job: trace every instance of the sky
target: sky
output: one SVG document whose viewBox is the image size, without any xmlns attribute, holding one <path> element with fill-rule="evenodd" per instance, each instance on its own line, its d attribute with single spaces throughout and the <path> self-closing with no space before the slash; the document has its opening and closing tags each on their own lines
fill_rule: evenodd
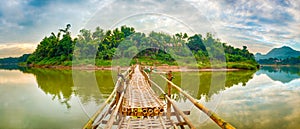
<svg viewBox="0 0 300 129">
<path fill-rule="evenodd" d="M 179 32 L 186 32 L 190 35 L 197 33 L 204 35 L 208 32 L 212 33 L 223 42 L 236 47 L 247 46 L 250 52 L 257 53 L 266 53 L 273 48 L 284 46 L 289 46 L 296 50 L 300 50 L 300 0 L 206 0 L 109 0 L 8 0 L 0 2 L 0 57 L 19 56 L 25 53 L 31 53 L 45 36 L 49 36 L 51 32 L 57 33 L 59 28 L 63 28 L 68 24 L 72 25 L 71 30 L 72 36 L 75 38 L 81 28 L 94 29 L 97 25 L 104 29 L 111 29 L 123 25 L 131 26 L 142 32 L 161 31 L 172 34 Z"/>
</svg>

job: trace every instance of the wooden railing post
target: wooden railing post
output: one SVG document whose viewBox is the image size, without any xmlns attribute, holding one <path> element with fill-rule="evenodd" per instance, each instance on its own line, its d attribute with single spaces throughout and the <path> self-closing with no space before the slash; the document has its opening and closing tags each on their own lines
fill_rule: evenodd
<svg viewBox="0 0 300 129">
<path fill-rule="evenodd" d="M 118 75 L 121 74 L 120 66 L 118 66 L 117 69 Z"/>
<path fill-rule="evenodd" d="M 168 99 L 167 106 L 167 118 L 170 119 L 171 113 L 171 103 Z M 167 94 L 170 99 L 171 97 L 172 87 L 171 83 L 168 82 L 168 90 Z M 169 71 L 167 74 L 167 79 L 170 81 L 172 81 L 173 77 L 172 75 L 172 71 Z"/>
</svg>

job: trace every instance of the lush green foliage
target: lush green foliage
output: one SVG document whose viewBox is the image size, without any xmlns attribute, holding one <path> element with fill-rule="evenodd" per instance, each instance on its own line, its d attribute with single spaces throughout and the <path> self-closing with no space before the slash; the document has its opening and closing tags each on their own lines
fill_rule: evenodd
<svg viewBox="0 0 300 129">
<path fill-rule="evenodd" d="M 56 36 L 52 31 L 51 36 L 47 37 L 44 38 L 37 47 L 37 48 L 32 55 L 28 57 L 27 63 L 31 64 L 44 65 L 59 65 L 63 63 L 64 61 L 68 61 L 72 60 L 73 50 L 75 42 L 71 37 L 70 34 L 69 30 L 71 26 L 72 25 L 68 24 L 65 29 L 60 29 L 58 34 Z M 61 37 L 61 33 L 63 33 L 62 39 Z"/>
<path fill-rule="evenodd" d="M 158 32 L 151 32 L 147 35 L 144 33 L 136 32 L 134 28 L 123 26 L 120 28 L 105 31 L 98 26 L 94 32 L 90 30 L 84 29 L 80 30 L 80 33 L 77 38 L 72 39 L 69 32 L 70 24 L 64 29 L 60 29 L 60 32 L 56 36 L 53 32 L 52 35 L 43 39 L 38 46 L 34 53 L 29 57 L 27 61 L 29 64 L 42 65 L 72 65 L 71 60 L 75 58 L 78 64 L 83 62 L 88 63 L 94 63 L 99 66 L 104 66 L 111 65 L 111 60 L 113 59 L 133 58 L 131 63 L 136 63 L 138 62 L 150 65 L 158 65 L 162 64 L 177 65 L 176 59 L 180 59 L 189 58 L 190 55 L 196 59 L 197 63 L 195 67 L 220 67 L 227 62 L 229 63 L 231 68 L 256 69 L 257 64 L 252 53 L 248 51 L 245 45 L 243 49 L 235 48 L 222 42 L 218 39 L 215 39 L 212 34 L 208 34 L 204 38 L 200 33 L 189 37 L 186 33 L 178 33 L 174 35 Z M 190 62 L 185 62 L 185 65 L 189 66 Z M 61 33 L 64 33 L 61 39 Z"/>
<path fill-rule="evenodd" d="M 261 59 L 257 62 L 260 64 L 269 65 L 277 64 L 278 65 L 299 65 L 300 63 L 300 55 L 299 57 L 295 58 L 297 57 L 293 57 L 284 59 L 271 58 L 267 59 Z"/>
<path fill-rule="evenodd" d="M 25 54 L 19 57 L 12 57 L 0 59 L 0 65 L 16 65 L 20 63 L 21 62 L 25 62 L 30 55 L 31 54 Z"/>
<path fill-rule="evenodd" d="M 260 53 L 257 53 L 255 56 L 256 60 L 267 59 L 272 58 L 283 59 L 292 58 L 290 57 L 298 58 L 296 57 L 300 56 L 300 51 L 297 51 L 293 49 L 292 48 L 287 46 L 284 46 L 280 48 L 274 48 L 266 54 L 264 55 Z"/>
</svg>

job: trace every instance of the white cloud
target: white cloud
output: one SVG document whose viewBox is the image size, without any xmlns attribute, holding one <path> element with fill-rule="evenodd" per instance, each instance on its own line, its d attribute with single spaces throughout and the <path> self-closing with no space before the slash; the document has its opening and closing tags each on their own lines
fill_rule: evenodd
<svg viewBox="0 0 300 129">
<path fill-rule="evenodd" d="M 197 33 L 205 34 L 207 32 L 215 33 L 223 41 L 239 47 L 246 45 L 253 52 L 265 52 L 275 46 L 279 46 L 283 44 L 289 45 L 299 50 L 300 48 L 300 4 L 298 0 L 293 0 L 283 3 L 279 3 L 279 1 L 249 1 L 245 0 L 229 2 L 225 0 L 212 1 L 206 0 L 197 0 L 177 1 L 167 0 L 163 1 L 155 0 L 146 0 L 142 1 L 134 0 L 126 1 L 120 0 L 116 1 L 104 0 L 87 0 L 89 1 L 78 0 L 75 2 L 54 0 L 45 2 L 43 6 L 34 7 L 29 5 L 32 0 L 13 0 L 9 1 L 3 1 L 0 6 L 0 43 L 29 42 L 36 44 L 45 36 L 47 36 L 52 32 L 57 32 L 59 28 L 64 28 L 68 22 L 72 25 L 71 31 L 73 36 L 76 36 L 82 27 L 93 29 L 97 26 L 107 29 L 111 28 L 116 22 L 125 23 L 135 27 L 139 31 L 150 30 L 152 29 L 172 32 L 189 31 L 187 27 L 178 25 L 181 21 L 190 27 Z M 131 18 L 124 20 L 125 17 L 144 13 L 146 12 L 164 14 L 153 18 L 153 15 L 147 15 Z M 166 19 L 162 16 L 171 16 Z M 232 43 L 239 40 L 238 44 Z M 257 46 L 265 46 L 263 49 Z"/>
<path fill-rule="evenodd" d="M 244 45 L 251 46 L 256 46 L 255 43 L 260 42 L 257 44 L 266 44 L 263 46 L 269 46 L 264 49 L 263 52 L 267 51 L 274 47 L 284 44 L 289 45 L 295 47 L 299 49 L 300 45 L 298 46 L 296 45 L 300 43 L 299 24 L 300 24 L 299 13 L 300 13 L 299 6 L 299 1 L 249 1 L 245 0 L 241 1 L 234 1 L 228 2 L 225 0 L 216 1 L 196 0 L 190 0 L 196 7 L 204 12 L 204 15 L 208 17 L 215 26 L 218 34 L 222 40 L 230 43 L 233 41 L 239 40 L 241 41 L 246 38 L 250 40 L 243 41 L 245 42 L 238 46 Z M 261 48 L 249 48 L 255 51 L 251 52 L 259 52 L 255 50 L 261 50 Z"/>
<path fill-rule="evenodd" d="M 24 54 L 28 53 L 32 53 L 36 47 L 36 45 L 32 44 L 25 44 L 16 43 L 12 44 L 0 44 L 0 58 L 7 57 L 18 57 Z"/>
</svg>

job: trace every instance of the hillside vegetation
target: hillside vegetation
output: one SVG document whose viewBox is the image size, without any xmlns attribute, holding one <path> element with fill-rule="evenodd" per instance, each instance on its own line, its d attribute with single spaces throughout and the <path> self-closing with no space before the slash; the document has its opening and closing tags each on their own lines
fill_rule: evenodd
<svg viewBox="0 0 300 129">
<path fill-rule="evenodd" d="M 300 51 L 297 51 L 287 46 L 284 46 L 280 48 L 275 48 L 271 50 L 271 51 L 264 55 L 263 55 L 259 53 L 256 54 L 255 57 L 258 63 L 264 65 L 299 65 L 300 63 Z"/>
<path fill-rule="evenodd" d="M 98 27 L 93 31 L 85 29 L 80 30 L 80 34 L 76 38 L 72 38 L 69 30 L 71 26 L 69 24 L 63 29 L 59 29 L 59 32 L 56 34 L 52 32 L 50 36 L 44 38 L 37 47 L 35 51 L 31 54 L 27 60 L 27 64 L 35 66 L 54 65 L 59 65 L 68 66 L 72 65 L 72 58 L 82 62 L 91 62 L 91 60 L 96 59 L 96 66 L 107 66 L 111 65 L 111 60 L 114 58 L 121 58 L 127 55 L 136 54 L 133 58 L 131 63 L 136 63 L 137 61 L 148 65 L 160 65 L 164 64 L 173 65 L 177 65 L 175 58 L 185 58 L 190 50 L 197 61 L 196 67 L 204 68 L 219 67 L 223 65 L 217 66 L 213 64 L 219 64 L 227 62 L 226 68 L 256 69 L 258 66 L 253 54 L 248 51 L 246 45 L 242 49 L 234 47 L 222 42 L 218 39 L 214 38 L 212 34 L 207 33 L 205 37 L 200 34 L 189 36 L 185 33 L 179 33 L 172 35 L 160 32 L 151 32 L 147 34 L 140 32 L 136 32 L 134 28 L 125 26 L 111 30 L 104 30 Z M 148 44 L 151 44 L 151 48 L 148 47 L 142 48 Z M 120 51 L 124 46 L 124 50 Z M 189 66 L 189 62 L 185 65 Z"/>
<path fill-rule="evenodd" d="M 300 51 L 297 51 L 287 46 L 284 46 L 280 48 L 275 48 L 270 51 L 266 54 L 264 55 L 260 53 L 255 54 L 255 59 L 258 60 L 273 58 L 282 59 L 292 58 L 292 57 L 296 58 L 300 56 Z"/>
<path fill-rule="evenodd" d="M 4 58 L 0 59 L 0 65 L 17 65 L 21 62 L 26 62 L 28 58 L 30 55 L 31 54 L 23 54 L 22 56 L 18 57 L 12 57 Z"/>
</svg>

